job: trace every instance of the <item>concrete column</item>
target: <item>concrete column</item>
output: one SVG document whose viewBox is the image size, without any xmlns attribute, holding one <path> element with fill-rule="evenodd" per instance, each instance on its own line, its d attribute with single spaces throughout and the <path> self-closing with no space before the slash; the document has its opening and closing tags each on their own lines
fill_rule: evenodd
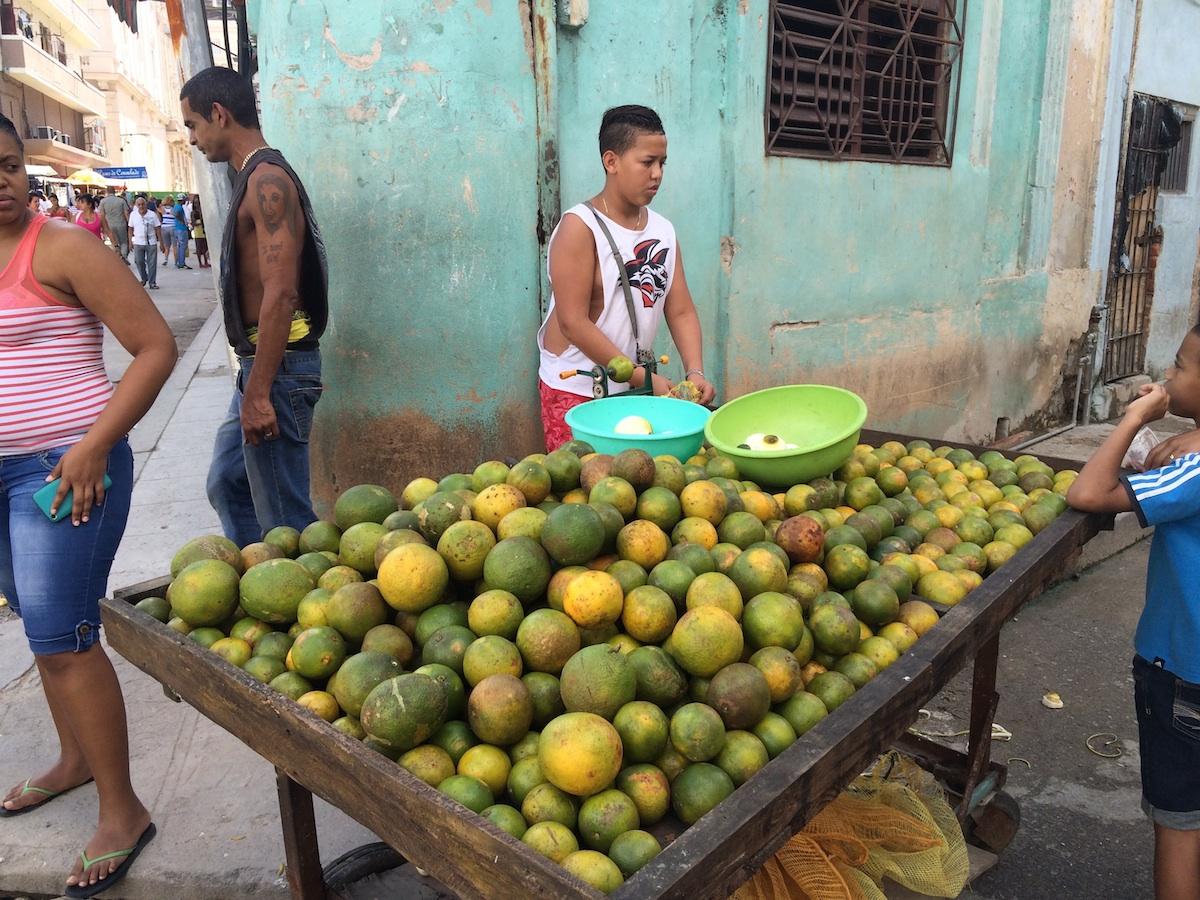
<svg viewBox="0 0 1200 900">
<path fill-rule="evenodd" d="M 226 163 L 212 164 L 200 153 L 192 148 L 191 153 L 198 191 L 205 214 L 205 227 L 213 267 L 211 271 L 218 290 L 223 232 L 232 197 L 232 169 Z M 214 65 L 203 0 L 183 0 L 184 33 L 179 48 L 179 55 L 185 81 L 195 74 Z"/>
<path fill-rule="evenodd" d="M 538 190 L 537 235 L 542 264 L 540 268 L 539 310 L 543 317 L 547 312 L 551 293 L 546 266 L 549 240 L 561 214 L 557 95 L 558 83 L 557 60 L 557 20 L 554 0 L 532 0 L 531 7 L 533 53 L 531 59 L 535 85 L 535 104 L 537 119 L 538 163 Z"/>
<path fill-rule="evenodd" d="M 1057 174 L 1066 86 L 1066 66 L 1070 48 L 1071 0 L 1050 0 L 1049 18 L 1039 126 L 1039 138 L 1030 193 L 1029 227 L 1024 240 L 1022 267 L 1024 271 L 1039 270 L 1045 266 L 1053 217 L 1054 190 Z"/>
</svg>

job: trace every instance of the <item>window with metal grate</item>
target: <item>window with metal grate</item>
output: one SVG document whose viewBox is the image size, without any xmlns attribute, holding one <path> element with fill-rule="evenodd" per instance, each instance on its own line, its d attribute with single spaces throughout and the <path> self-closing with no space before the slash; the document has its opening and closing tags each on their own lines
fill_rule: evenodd
<svg viewBox="0 0 1200 900">
<path fill-rule="evenodd" d="M 962 45 L 962 21 L 967 0 L 771 0 L 765 125 L 767 154 L 842 160 L 857 159 L 899 163 L 947 166 L 951 164 Z"/>
<path fill-rule="evenodd" d="M 1193 120 L 1185 120 L 1181 121 L 1180 134 L 1180 140 L 1167 153 L 1165 165 L 1160 182 L 1160 190 L 1164 191 L 1186 193 L 1188 189 L 1188 172 L 1190 160 L 1190 148 L 1192 140 Z"/>
</svg>

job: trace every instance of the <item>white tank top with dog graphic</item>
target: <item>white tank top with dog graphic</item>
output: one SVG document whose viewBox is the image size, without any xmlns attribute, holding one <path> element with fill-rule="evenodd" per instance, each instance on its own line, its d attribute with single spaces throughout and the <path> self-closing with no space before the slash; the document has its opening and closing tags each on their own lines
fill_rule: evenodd
<svg viewBox="0 0 1200 900">
<path fill-rule="evenodd" d="M 592 231 L 601 274 L 604 305 L 595 324 L 626 356 L 635 360 L 636 346 L 618 267 L 609 243 L 596 219 L 596 214 L 603 218 L 620 252 L 632 291 L 641 348 L 652 349 L 664 312 L 666 298 L 672 286 L 676 260 L 676 233 L 669 220 L 647 208 L 645 227 L 636 231 L 624 227 L 597 210 L 595 215 L 585 204 L 577 204 L 563 214 L 577 216 Z M 539 378 L 550 387 L 582 396 L 592 396 L 592 378 L 586 374 L 560 380 L 559 373 L 571 369 L 589 370 L 596 364 L 574 345 L 570 345 L 560 354 L 551 353 L 545 346 L 546 325 L 556 306 L 552 294 L 546 320 L 538 331 L 537 340 L 540 353 Z M 610 382 L 609 391 L 614 394 L 628 390 L 628 385 Z M 551 252 L 561 224 L 561 219 L 550 239 Z"/>
</svg>

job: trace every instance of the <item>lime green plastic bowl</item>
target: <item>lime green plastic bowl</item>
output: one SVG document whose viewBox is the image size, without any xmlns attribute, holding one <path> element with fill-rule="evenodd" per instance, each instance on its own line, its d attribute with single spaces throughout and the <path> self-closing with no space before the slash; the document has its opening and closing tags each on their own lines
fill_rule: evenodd
<svg viewBox="0 0 1200 900">
<path fill-rule="evenodd" d="M 830 474 L 850 457 L 867 415 L 866 403 L 857 395 L 843 388 L 821 385 L 789 385 L 762 390 L 742 396 L 723 405 L 712 415 L 704 429 L 709 444 L 736 461 L 741 476 L 765 486 L 787 487 Z M 748 436 L 755 433 L 774 434 L 786 442 L 797 444 L 797 449 L 754 451 L 738 448 Z"/>
<path fill-rule="evenodd" d="M 570 409 L 564 418 L 575 438 L 588 442 L 597 452 L 615 455 L 627 449 L 636 448 L 644 450 L 653 456 L 670 454 L 682 461 L 696 454 L 703 443 L 705 424 L 712 414 L 707 408 L 695 403 L 667 397 L 643 395 L 617 396 L 586 402 Z M 650 422 L 654 430 L 650 435 L 619 435 L 614 433 L 615 426 L 621 419 L 631 415 L 642 416 Z"/>
</svg>

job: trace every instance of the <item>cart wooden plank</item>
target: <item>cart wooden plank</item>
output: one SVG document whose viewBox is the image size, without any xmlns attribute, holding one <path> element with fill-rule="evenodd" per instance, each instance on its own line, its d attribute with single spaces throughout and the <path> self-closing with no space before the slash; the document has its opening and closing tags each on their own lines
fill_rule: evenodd
<svg viewBox="0 0 1200 900">
<path fill-rule="evenodd" d="M 1029 543 L 1030 552 L 1018 554 L 947 614 L 912 650 L 857 692 L 849 700 L 761 770 L 750 781 L 669 846 L 613 896 L 627 900 L 637 897 L 728 897 L 875 758 L 907 730 L 922 707 L 998 633 L 1005 622 L 1026 603 L 1072 567 L 1084 543 L 1099 531 L 1106 518 L 1068 511 Z"/>
<path fill-rule="evenodd" d="M 599 893 L 488 822 L 432 788 L 390 760 L 340 732 L 288 698 L 130 605 L 125 599 L 102 600 L 104 625 L 111 645 L 130 662 L 174 691 L 184 700 L 260 754 L 295 781 L 350 815 L 411 861 L 462 895 L 548 898 L 599 897 Z M 165 588 L 165 579 L 142 586 L 157 593 Z"/>
<path fill-rule="evenodd" d="M 1111 523 L 1112 518 L 1067 511 L 951 611 L 914 647 L 671 844 L 614 895 L 627 900 L 648 897 L 724 898 L 749 877 L 783 844 L 911 726 L 920 708 L 997 636 L 1004 623 L 1027 602 L 1070 572 L 1085 542 Z M 294 780 L 361 822 L 403 855 L 463 896 L 598 897 L 596 892 L 511 837 L 281 695 L 130 605 L 143 597 L 164 592 L 168 579 L 159 579 L 117 592 L 103 603 L 104 621 L 113 648 L 265 757 Z M 907 436 L 865 431 L 863 441 L 910 440 Z M 1074 467 L 1079 461 L 1042 458 L 1057 468 Z M 983 448 L 945 442 L 978 452 Z"/>
</svg>

